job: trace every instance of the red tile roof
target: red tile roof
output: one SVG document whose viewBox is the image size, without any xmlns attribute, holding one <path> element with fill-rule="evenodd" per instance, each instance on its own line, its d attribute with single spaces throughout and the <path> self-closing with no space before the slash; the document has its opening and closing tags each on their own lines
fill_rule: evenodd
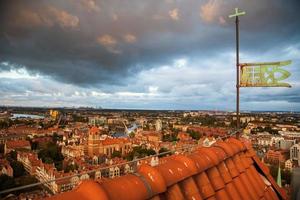
<svg viewBox="0 0 300 200">
<path fill-rule="evenodd" d="M 211 127 L 201 126 L 190 126 L 189 125 L 188 130 L 192 130 L 196 132 L 198 132 L 204 135 L 209 136 L 223 136 L 227 134 L 228 132 L 228 130 L 224 128 Z"/>
<path fill-rule="evenodd" d="M 100 129 L 94 126 L 91 128 L 90 127 L 89 134 L 96 135 L 100 134 Z"/>
<path fill-rule="evenodd" d="M 104 140 L 100 142 L 104 145 L 108 145 L 121 144 L 128 143 L 129 141 L 128 139 L 124 138 L 107 138 Z"/>
<path fill-rule="evenodd" d="M 164 158 L 164 162 L 155 167 L 150 166 L 145 164 L 140 166 L 137 173 L 131 174 L 113 179 L 106 179 L 98 182 L 90 180 L 82 182 L 77 188 L 72 191 L 60 194 L 49 198 L 49 200 L 79 199 L 84 200 L 100 199 L 101 200 L 140 200 L 145 199 L 158 200 L 162 199 L 175 200 L 193 199 L 197 200 L 206 199 L 220 199 L 224 200 L 235 199 L 253 200 L 260 199 L 272 200 L 279 199 L 287 199 L 285 192 L 275 182 L 271 176 L 267 168 L 257 157 L 255 153 L 249 144 L 245 144 L 235 138 L 230 138 L 224 142 L 220 141 L 216 142 L 212 147 L 207 148 L 203 147 L 198 149 L 190 155 L 175 155 Z"/>
<path fill-rule="evenodd" d="M 29 141 L 25 140 L 9 140 L 11 141 L 7 141 L 6 144 L 7 148 L 11 149 L 22 148 L 29 148 L 30 146 L 30 145 Z"/>
</svg>

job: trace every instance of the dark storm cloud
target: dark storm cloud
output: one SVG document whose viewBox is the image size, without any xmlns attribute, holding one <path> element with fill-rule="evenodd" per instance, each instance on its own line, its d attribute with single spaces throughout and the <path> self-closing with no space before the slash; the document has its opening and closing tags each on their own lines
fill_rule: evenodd
<svg viewBox="0 0 300 200">
<path fill-rule="evenodd" d="M 247 16 L 243 17 L 242 32 L 242 48 L 250 52 L 266 51 L 274 47 L 274 43 L 279 46 L 286 46 L 299 40 L 299 1 L 270 0 L 260 1 L 223 1 L 219 0 L 201 1 L 125 1 L 99 1 L 85 0 L 77 1 L 73 0 L 59 1 L 26 1 L 8 0 L 1 4 L 0 51 L 0 61 L 6 61 L 24 66 L 30 71 L 47 75 L 61 81 L 86 86 L 96 84 L 126 84 L 129 78 L 141 70 L 165 64 L 180 56 L 187 56 L 199 59 L 226 51 L 232 51 L 234 42 L 233 22 L 226 17 L 237 6 L 247 10 Z"/>
<path fill-rule="evenodd" d="M 275 95 L 277 94 L 269 94 L 267 95 L 263 93 L 258 93 L 259 95 L 252 96 L 248 96 L 242 97 L 242 101 L 248 102 L 249 101 L 265 102 L 272 101 L 285 101 L 291 103 L 298 103 L 300 102 L 300 98 L 299 89 L 298 91 L 293 90 L 291 91 L 285 92 Z"/>
</svg>

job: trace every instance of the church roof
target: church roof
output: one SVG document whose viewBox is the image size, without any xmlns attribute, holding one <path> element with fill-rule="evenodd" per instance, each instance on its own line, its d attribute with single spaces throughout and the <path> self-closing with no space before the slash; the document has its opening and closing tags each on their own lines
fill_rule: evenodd
<svg viewBox="0 0 300 200">
<path fill-rule="evenodd" d="M 96 135 L 100 133 L 99 127 L 98 129 L 97 127 L 93 126 L 91 129 L 90 127 L 89 134 Z"/>
</svg>

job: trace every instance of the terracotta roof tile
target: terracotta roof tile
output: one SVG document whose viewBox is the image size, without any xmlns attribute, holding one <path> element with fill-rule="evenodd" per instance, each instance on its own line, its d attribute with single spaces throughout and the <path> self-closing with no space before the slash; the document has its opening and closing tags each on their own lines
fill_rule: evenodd
<svg viewBox="0 0 300 200">
<path fill-rule="evenodd" d="M 225 187 L 225 183 L 223 179 L 222 178 L 220 173 L 216 167 L 212 167 L 207 170 L 207 174 L 212 185 L 215 191 L 222 189 Z"/>
<path fill-rule="evenodd" d="M 222 141 L 217 141 L 217 142 L 213 144 L 213 146 L 221 148 L 226 153 L 228 157 L 230 157 L 234 155 L 234 151 L 233 150 L 228 143 L 226 143 Z"/>
<path fill-rule="evenodd" d="M 106 191 L 107 196 L 111 199 L 120 199 L 120 197 L 125 200 L 140 199 L 146 199 L 150 197 L 150 195 L 146 184 L 143 180 L 143 179 L 136 175 L 132 174 L 129 174 L 126 176 L 119 177 L 115 179 L 108 179 L 107 181 L 100 183 L 101 187 Z"/>
<path fill-rule="evenodd" d="M 89 133 L 93 135 L 96 135 L 100 133 L 100 129 L 97 127 L 94 126 L 89 129 Z"/>
<path fill-rule="evenodd" d="M 167 200 L 168 199 L 181 200 L 185 200 L 180 188 L 178 184 L 173 184 L 175 185 L 170 186 L 166 192 L 165 195 Z"/>
<path fill-rule="evenodd" d="M 219 200 L 231 200 L 228 194 L 225 189 L 223 189 L 216 192 L 216 199 Z"/>
<path fill-rule="evenodd" d="M 163 177 L 165 181 L 167 186 L 173 185 L 173 184 L 178 182 L 192 175 L 192 171 L 191 173 L 190 171 L 187 166 L 186 166 L 182 163 L 178 161 L 169 159 L 166 163 L 161 164 L 156 167 Z"/>
<path fill-rule="evenodd" d="M 227 193 L 231 198 L 232 199 L 242 199 L 241 194 L 240 196 L 239 192 L 232 182 L 228 182 L 230 183 L 226 184 L 225 189 Z"/>
<path fill-rule="evenodd" d="M 192 159 L 194 161 L 198 171 L 199 172 L 205 171 L 207 169 L 213 166 L 213 164 L 210 160 L 208 156 L 206 155 L 201 156 L 197 154 L 192 154 L 187 156 Z"/>
<path fill-rule="evenodd" d="M 6 144 L 7 148 L 15 149 L 16 148 L 25 148 L 30 147 L 30 145 L 29 141 L 25 140 L 9 140 L 11 141 L 7 141 Z"/>
<path fill-rule="evenodd" d="M 145 165 L 141 165 L 139 169 L 139 174 L 141 174 L 147 181 L 152 189 L 153 193 L 157 194 L 162 193 L 165 191 L 166 191 L 166 183 L 163 177 L 156 168 L 150 167 L 152 166 L 147 165 L 143 164 Z"/>
<path fill-rule="evenodd" d="M 275 182 L 271 176 L 266 166 L 260 162 L 252 148 L 237 139 L 231 138 L 224 142 L 216 142 L 212 147 L 206 148 L 199 148 L 189 155 L 174 155 L 161 159 L 162 163 L 154 167 L 145 164 L 141 165 L 136 173 L 112 179 L 102 179 L 100 183 L 93 181 L 85 181 L 74 190 L 51 197 L 52 200 L 75 199 L 87 200 L 91 199 L 130 200 L 138 199 L 165 200 L 185 200 L 220 199 L 224 200 L 235 199 L 249 200 L 264 199 L 287 199 L 286 195 L 283 190 Z"/>
<path fill-rule="evenodd" d="M 196 182 L 202 197 L 205 199 L 209 197 L 211 197 L 215 195 L 215 191 L 206 173 L 204 172 L 202 172 L 194 177 L 195 181 Z"/>
<path fill-rule="evenodd" d="M 194 200 L 202 200 L 202 198 L 198 188 L 193 178 L 191 177 L 188 178 L 179 183 L 181 189 L 184 194 L 185 199 Z"/>
</svg>

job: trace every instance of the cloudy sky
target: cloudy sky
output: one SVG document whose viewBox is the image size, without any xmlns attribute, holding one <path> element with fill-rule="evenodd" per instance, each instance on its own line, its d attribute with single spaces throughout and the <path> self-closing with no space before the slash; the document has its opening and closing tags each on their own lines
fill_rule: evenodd
<svg viewBox="0 0 300 200">
<path fill-rule="evenodd" d="M 293 88 L 241 88 L 241 110 L 277 110 L 300 111 L 300 0 L 63 0 L 26 0 L 1 0 L 0 16 L 0 105 L 43 106 L 89 106 L 110 108 L 167 109 L 212 109 L 233 110 L 235 106 L 235 43 L 234 20 L 228 18 L 236 6 L 248 12 L 246 16 L 241 17 L 240 34 L 241 62 L 248 62 L 292 60 L 292 64 L 286 67 L 292 74 L 287 80 Z"/>
</svg>

